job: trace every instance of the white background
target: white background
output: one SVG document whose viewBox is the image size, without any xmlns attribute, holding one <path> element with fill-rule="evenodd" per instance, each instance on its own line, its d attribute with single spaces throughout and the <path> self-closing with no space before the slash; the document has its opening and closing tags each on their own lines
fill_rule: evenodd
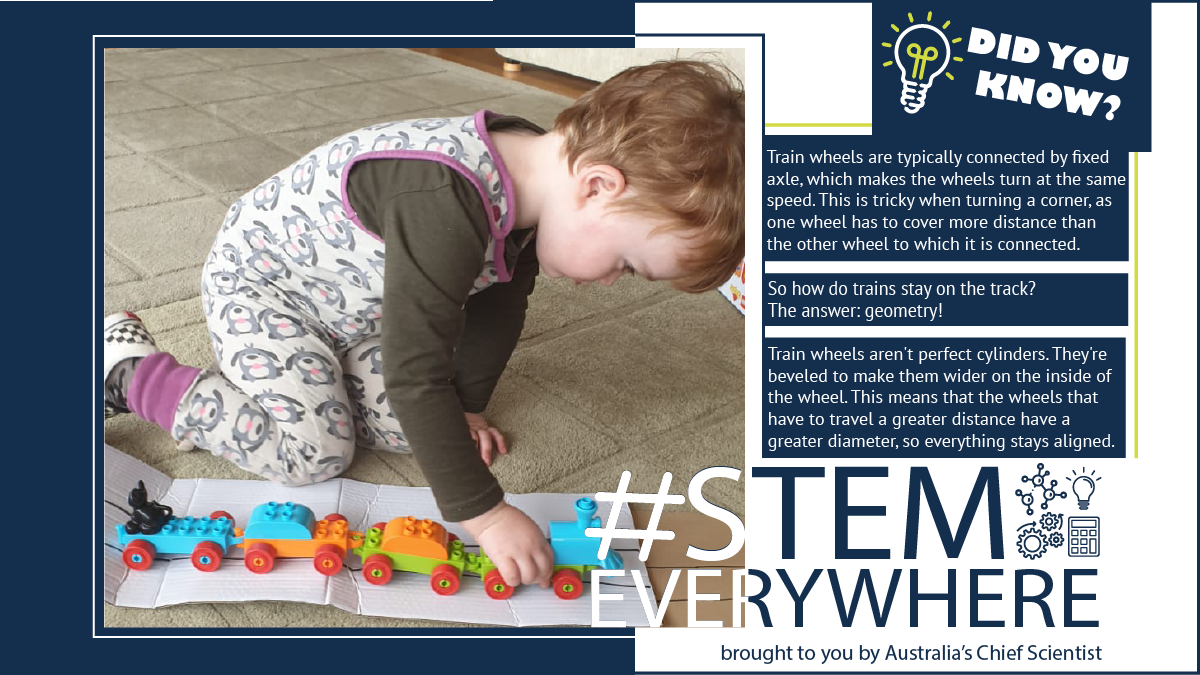
<svg viewBox="0 0 1200 675">
<path fill-rule="evenodd" d="M 865 595 L 852 628 L 842 628 L 824 573 L 806 602 L 803 629 L 794 628 L 793 603 L 777 576 L 767 601 L 776 629 L 638 629 L 635 667 L 639 670 L 1002 670 L 1011 671 L 1196 670 L 1196 5 L 1158 4 L 1153 7 L 1153 153 L 1139 154 L 1139 457 L 1133 460 L 1133 391 L 1129 391 L 1127 460 L 1044 460 L 1069 499 L 1051 503 L 1051 512 L 1101 517 L 1101 557 L 1068 559 L 1065 547 L 1029 562 L 1015 550 L 1017 527 L 1042 515 L 1039 498 L 1031 518 L 1012 491 L 1036 468 L 1035 459 L 959 460 L 909 460 L 889 463 L 890 478 L 851 480 L 850 504 L 887 506 L 888 516 L 850 520 L 850 546 L 893 549 L 890 561 L 834 561 L 833 556 L 833 466 L 885 465 L 877 460 L 763 460 L 761 456 L 761 296 L 759 280 L 748 276 L 746 417 L 747 467 L 769 465 L 826 466 L 825 479 L 804 479 L 797 489 L 797 560 L 781 560 L 779 479 L 754 479 L 747 491 L 747 566 L 762 570 L 787 569 L 799 591 L 814 568 L 837 567 L 848 600 L 860 568 L 870 568 L 881 600 L 893 569 L 904 569 L 886 628 L 875 628 Z M 870 77 L 887 75 L 865 54 L 816 61 L 815 55 L 845 52 L 844 45 L 879 33 L 867 5 L 835 4 L 637 5 L 637 33 L 766 33 L 765 122 L 870 122 Z M 985 526 L 975 525 L 959 560 L 944 559 L 927 507 L 923 507 L 919 561 L 902 560 L 909 466 L 929 466 L 953 528 L 981 464 L 1000 467 L 1006 559 L 993 561 L 988 554 Z M 774 663 L 721 661 L 721 649 L 804 645 L 811 648 L 968 647 L 1002 645 L 1102 646 L 1103 661 L 912 662 Z M 767 337 L 795 336 L 1128 337 L 1129 380 L 1132 390 L 1133 328 L 806 328 L 768 329 Z M 759 270 L 761 243 L 761 172 L 755 128 L 756 79 L 748 71 L 747 267 Z M 1057 628 L 1041 628 L 1040 611 L 1026 604 L 1025 629 L 1013 627 L 1013 569 L 1038 568 L 1053 575 L 1056 587 L 1048 599 Z M 920 263 L 919 272 L 1130 272 L 1133 263 Z M 945 602 L 921 602 L 920 628 L 908 628 L 909 569 L 921 569 L 921 592 L 944 592 L 950 567 L 958 569 L 957 628 L 946 628 Z M 1076 602 L 1076 619 L 1099 620 L 1100 628 L 1063 628 L 1062 568 L 1098 568 L 1098 577 L 1077 577 L 1075 593 L 1097 593 L 1096 602 Z M 980 591 L 1005 596 L 981 605 L 981 619 L 1006 621 L 1005 628 L 969 628 L 969 571 L 972 567 L 1005 569 L 1004 577 L 984 577 Z M 914 272 L 901 263 L 774 263 L 766 261 L 767 272 Z M 1101 477 L 1089 512 L 1079 512 L 1069 479 L 1084 469 Z M 654 43 L 639 38 L 637 46 L 708 44 L 713 40 L 656 38 Z M 762 625 L 752 605 L 746 610 L 750 626 Z M 747 67 L 759 61 L 747 43 Z M 1037 591 L 1037 579 L 1027 580 L 1026 594 Z"/>
</svg>

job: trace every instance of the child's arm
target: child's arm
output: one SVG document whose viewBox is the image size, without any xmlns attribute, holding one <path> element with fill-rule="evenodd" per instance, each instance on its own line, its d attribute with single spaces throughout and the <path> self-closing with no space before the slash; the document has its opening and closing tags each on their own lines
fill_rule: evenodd
<svg viewBox="0 0 1200 675">
<path fill-rule="evenodd" d="M 547 540 L 529 518 L 503 501 L 504 492 L 483 461 L 470 433 L 455 382 L 455 351 L 460 342 L 466 320 L 464 309 L 483 261 L 487 240 L 487 221 L 474 188 L 450 169 L 435 163 L 377 160 L 361 163 L 350 176 L 347 190 L 363 224 L 380 234 L 385 242 L 385 285 L 381 337 L 385 389 L 390 403 L 421 470 L 429 484 L 445 520 L 462 523 L 482 542 L 489 542 L 488 552 L 511 584 L 523 583 L 527 569 L 535 580 L 548 580 L 550 570 L 540 562 L 552 557 Z M 373 202 L 358 192 L 388 195 Z M 390 186 L 405 185 L 399 194 Z"/>
<path fill-rule="evenodd" d="M 529 296 L 533 290 L 538 270 L 535 241 L 531 239 L 520 254 L 509 282 L 495 284 L 469 298 L 465 306 L 466 323 L 455 354 L 455 384 L 473 435 L 477 439 L 483 460 L 490 466 L 493 452 L 506 455 L 507 449 L 503 436 L 482 417 L 496 384 L 506 367 L 523 329 Z"/>
<path fill-rule="evenodd" d="M 376 214 L 385 242 L 385 290 L 383 297 L 381 344 L 384 383 L 389 401 L 412 450 L 413 455 L 434 493 L 443 517 L 451 521 L 463 521 L 483 514 L 502 502 L 503 491 L 483 461 L 471 436 L 455 384 L 455 352 L 465 324 L 464 310 L 477 273 L 482 266 L 486 242 L 477 230 L 478 195 L 447 169 L 444 176 L 430 176 L 426 189 L 405 192 L 380 205 Z"/>
</svg>

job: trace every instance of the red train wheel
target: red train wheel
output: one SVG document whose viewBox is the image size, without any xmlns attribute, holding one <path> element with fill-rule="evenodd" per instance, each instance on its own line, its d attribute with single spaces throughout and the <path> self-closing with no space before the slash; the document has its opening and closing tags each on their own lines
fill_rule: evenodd
<svg viewBox="0 0 1200 675">
<path fill-rule="evenodd" d="M 276 552 L 273 546 L 267 543 L 260 542 L 250 545 L 247 550 L 244 561 L 246 568 L 257 574 L 264 574 L 268 573 L 272 570 L 276 557 Z"/>
<path fill-rule="evenodd" d="M 228 512 L 219 510 L 212 512 L 209 516 L 211 520 L 215 520 L 223 517 L 229 519 L 229 527 L 232 528 L 234 527 L 234 519 Z"/>
<path fill-rule="evenodd" d="M 367 558 L 364 564 L 363 571 L 364 578 L 370 583 L 374 585 L 384 585 L 388 583 L 392 575 L 392 567 L 391 560 L 388 556 L 381 554 L 373 554 Z"/>
<path fill-rule="evenodd" d="M 431 575 L 431 586 L 435 593 L 446 596 L 456 593 L 460 585 L 460 579 L 457 570 L 452 566 L 448 564 L 436 566 Z"/>
<path fill-rule="evenodd" d="M 223 550 L 219 545 L 211 541 L 202 541 L 196 545 L 191 555 L 191 560 L 194 567 L 203 572 L 212 572 L 219 568 L 223 557 Z"/>
<path fill-rule="evenodd" d="M 155 552 L 155 548 L 153 544 L 143 540 L 133 540 L 127 544 L 122 554 L 122 558 L 125 564 L 131 569 L 139 571 L 143 571 L 147 569 L 152 565 Z"/>
<path fill-rule="evenodd" d="M 340 514 L 336 513 L 332 513 L 325 516 L 324 519 L 330 523 L 340 521 L 347 521 L 346 517 Z"/>
<path fill-rule="evenodd" d="M 316 570 L 321 574 L 325 576 L 332 576 L 337 574 L 343 567 L 343 555 L 340 549 L 336 545 L 330 544 L 326 544 L 319 547 L 313 559 L 313 563 Z"/>
<path fill-rule="evenodd" d="M 485 591 L 489 597 L 500 600 L 507 599 L 513 594 L 514 588 L 506 583 L 498 569 L 488 571 L 484 578 L 484 583 Z"/>
<path fill-rule="evenodd" d="M 584 589 L 580 575 L 577 571 L 570 569 L 563 569 L 553 574 L 552 583 L 556 595 L 560 598 L 568 600 L 572 600 L 580 597 Z"/>
</svg>

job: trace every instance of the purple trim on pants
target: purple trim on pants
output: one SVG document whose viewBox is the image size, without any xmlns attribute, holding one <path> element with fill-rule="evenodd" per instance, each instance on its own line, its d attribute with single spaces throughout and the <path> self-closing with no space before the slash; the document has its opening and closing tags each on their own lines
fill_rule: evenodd
<svg viewBox="0 0 1200 675">
<path fill-rule="evenodd" d="M 130 409 L 145 420 L 152 422 L 170 432 L 172 428 L 176 411 L 183 398 L 201 372 L 198 368 L 179 365 L 173 355 L 163 352 L 156 352 L 143 358 L 136 367 L 127 392 L 127 403 Z"/>
</svg>

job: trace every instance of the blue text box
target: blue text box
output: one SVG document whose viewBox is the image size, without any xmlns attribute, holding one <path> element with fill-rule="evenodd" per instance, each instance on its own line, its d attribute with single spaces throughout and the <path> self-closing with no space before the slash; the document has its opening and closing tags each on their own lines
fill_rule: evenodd
<svg viewBox="0 0 1200 675">
<path fill-rule="evenodd" d="M 866 457 L 958 457 L 962 458 L 1039 457 L 1125 457 L 1125 338 L 790 338 L 764 340 L 763 458 Z"/>
<path fill-rule="evenodd" d="M 814 325 L 921 326 L 1123 326 L 1128 325 L 1128 274 L 769 274 L 764 279 L 764 324 L 786 326 Z"/>
</svg>

